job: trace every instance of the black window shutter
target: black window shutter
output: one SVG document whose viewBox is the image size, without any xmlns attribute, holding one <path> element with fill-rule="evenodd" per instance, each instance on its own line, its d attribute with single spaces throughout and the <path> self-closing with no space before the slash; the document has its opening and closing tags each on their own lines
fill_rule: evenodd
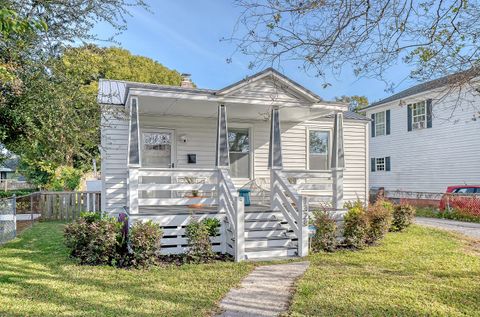
<svg viewBox="0 0 480 317">
<path fill-rule="evenodd" d="M 376 170 L 375 158 L 371 158 L 371 172 L 375 172 Z"/>
<path fill-rule="evenodd" d="M 427 128 L 432 128 L 432 99 L 428 99 L 426 103 L 427 107 L 426 112 L 427 110 Z"/>
<path fill-rule="evenodd" d="M 375 114 L 371 114 L 371 120 L 372 118 L 371 127 L 371 136 L 374 137 L 375 137 Z"/>
<path fill-rule="evenodd" d="M 408 131 L 412 131 L 412 110 L 411 105 L 408 105 L 407 107 L 408 119 L 407 117 L 408 123 Z"/>
<path fill-rule="evenodd" d="M 385 157 L 385 169 L 386 171 L 390 171 L 391 169 L 391 162 L 390 157 Z"/>
<path fill-rule="evenodd" d="M 386 135 L 390 135 L 390 110 L 386 110 Z"/>
</svg>

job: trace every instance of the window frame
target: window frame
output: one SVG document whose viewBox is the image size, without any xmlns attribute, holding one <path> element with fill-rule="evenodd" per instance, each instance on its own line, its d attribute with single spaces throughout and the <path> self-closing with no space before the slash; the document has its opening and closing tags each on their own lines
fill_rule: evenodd
<svg viewBox="0 0 480 317">
<path fill-rule="evenodd" d="M 426 100 L 422 100 L 411 104 L 409 105 L 411 109 L 412 115 L 412 123 L 411 121 L 412 127 L 412 131 L 415 130 L 419 130 L 426 129 L 427 127 L 427 102 Z M 418 114 L 415 114 L 415 112 L 419 106 L 423 106 L 423 113 Z M 419 117 L 423 117 L 423 120 L 415 121 L 416 117 L 417 119 Z M 418 126 L 419 123 L 423 123 L 422 126 Z"/>
<path fill-rule="evenodd" d="M 386 110 L 385 110 L 378 112 L 374 113 L 375 117 L 374 125 L 375 133 L 375 137 L 388 135 L 386 133 L 387 124 L 386 119 L 387 119 Z M 381 125 L 379 124 L 378 121 L 378 114 L 383 114 L 383 123 L 381 123 L 383 126 L 382 133 L 380 134 L 378 133 L 377 126 Z"/>
<path fill-rule="evenodd" d="M 376 157 L 375 160 L 375 171 L 384 172 L 386 172 L 386 157 Z M 379 163 L 379 160 L 383 160 L 383 163 Z M 383 166 L 383 168 L 381 169 L 379 169 L 379 166 Z"/>
<path fill-rule="evenodd" d="M 310 133 L 311 131 L 320 132 L 326 132 L 328 135 L 328 139 L 327 160 L 327 167 L 326 171 L 331 169 L 331 165 L 332 143 L 332 139 L 333 131 L 332 129 L 324 128 L 308 127 L 306 130 L 306 140 L 307 138 L 306 147 L 306 168 L 307 170 L 318 171 L 310 168 Z"/>
</svg>

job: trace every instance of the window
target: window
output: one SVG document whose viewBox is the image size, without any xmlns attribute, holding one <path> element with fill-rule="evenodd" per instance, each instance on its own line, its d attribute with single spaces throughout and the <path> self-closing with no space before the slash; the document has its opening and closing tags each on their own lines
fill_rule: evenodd
<svg viewBox="0 0 480 317">
<path fill-rule="evenodd" d="M 385 135 L 386 126 L 385 119 L 385 112 L 381 111 L 383 112 L 376 113 L 375 116 L 375 135 L 378 136 Z"/>
<path fill-rule="evenodd" d="M 413 130 L 422 129 L 426 128 L 427 115 L 426 110 L 426 103 L 427 102 L 423 101 L 421 102 L 415 103 L 411 105 L 412 117 L 412 126 Z"/>
<path fill-rule="evenodd" d="M 309 164 L 308 168 L 312 170 L 325 170 L 329 169 L 329 131 L 323 131 L 309 130 Z"/>
<path fill-rule="evenodd" d="M 249 128 L 231 128 L 228 132 L 229 149 L 230 163 L 230 168 L 231 174 L 233 178 L 250 178 L 250 147 Z"/>
<path fill-rule="evenodd" d="M 385 158 L 376 158 L 376 170 L 379 171 L 385 171 Z"/>
<path fill-rule="evenodd" d="M 468 194 L 477 192 L 476 191 L 476 189 L 471 187 L 467 187 L 463 188 L 459 188 L 454 191 L 454 193 L 466 193 Z"/>
<path fill-rule="evenodd" d="M 391 171 L 391 159 L 388 155 L 387 157 L 383 157 L 371 158 L 371 172 L 384 171 L 388 172 Z"/>
</svg>

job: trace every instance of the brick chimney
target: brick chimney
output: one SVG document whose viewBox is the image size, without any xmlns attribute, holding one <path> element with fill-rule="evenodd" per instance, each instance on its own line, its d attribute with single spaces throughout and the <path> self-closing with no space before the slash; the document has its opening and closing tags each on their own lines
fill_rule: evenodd
<svg viewBox="0 0 480 317">
<path fill-rule="evenodd" d="M 187 88 L 194 88 L 193 84 L 191 80 L 191 74 L 183 73 L 181 74 L 182 80 L 180 86 L 180 87 Z"/>
</svg>

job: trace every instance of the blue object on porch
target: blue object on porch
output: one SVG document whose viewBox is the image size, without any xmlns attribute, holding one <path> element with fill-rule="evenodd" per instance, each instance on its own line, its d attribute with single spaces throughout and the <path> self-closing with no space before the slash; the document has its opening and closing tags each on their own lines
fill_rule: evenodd
<svg viewBox="0 0 480 317">
<path fill-rule="evenodd" d="M 238 192 L 239 192 L 239 196 L 244 198 L 244 206 L 250 206 L 251 204 L 250 198 L 250 194 L 251 190 L 249 189 L 239 189 Z"/>
</svg>

